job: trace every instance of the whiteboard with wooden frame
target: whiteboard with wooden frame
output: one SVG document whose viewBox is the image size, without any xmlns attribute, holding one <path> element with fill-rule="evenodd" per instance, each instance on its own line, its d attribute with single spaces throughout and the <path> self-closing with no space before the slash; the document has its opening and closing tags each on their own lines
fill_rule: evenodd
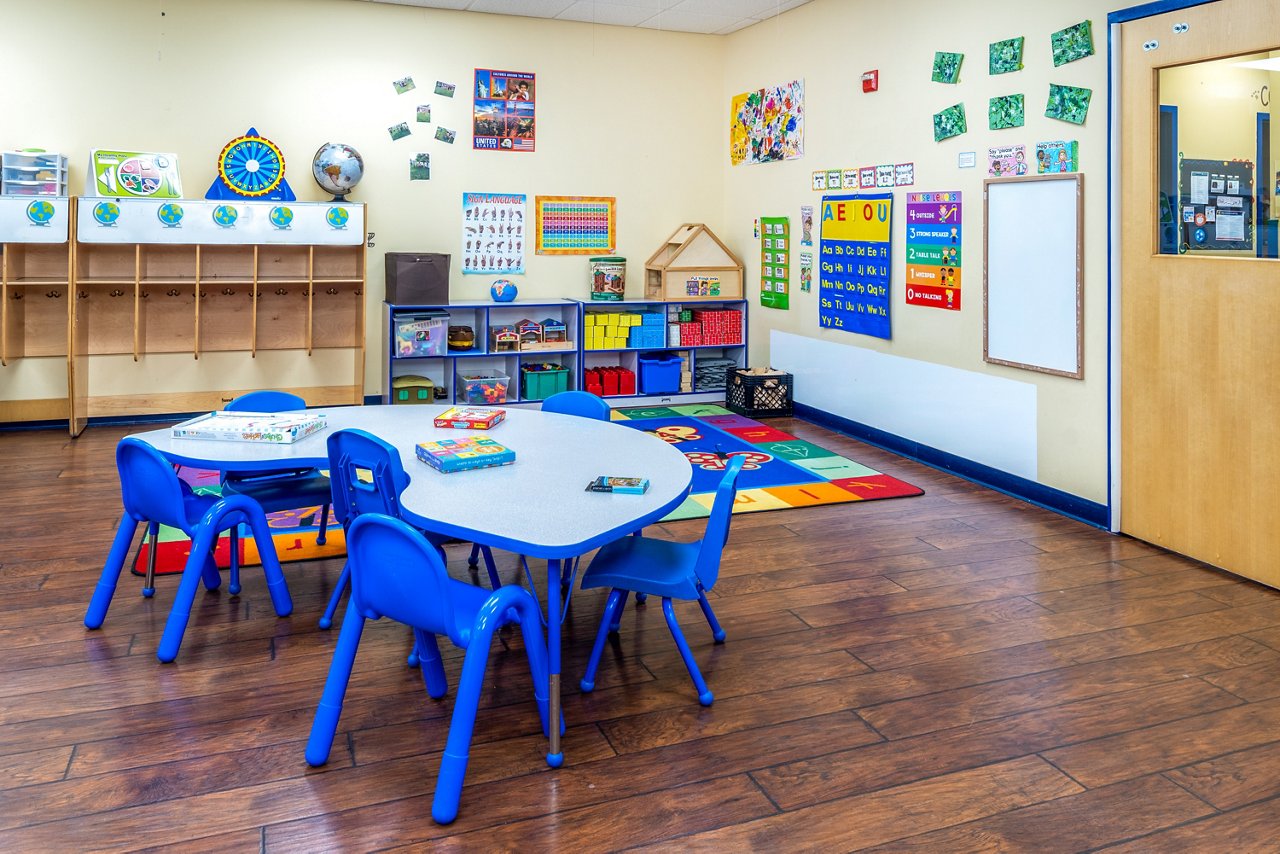
<svg viewBox="0 0 1280 854">
<path fill-rule="evenodd" d="M 1083 175 L 1075 173 L 984 180 L 984 361 L 1078 379 L 1083 379 Z"/>
</svg>

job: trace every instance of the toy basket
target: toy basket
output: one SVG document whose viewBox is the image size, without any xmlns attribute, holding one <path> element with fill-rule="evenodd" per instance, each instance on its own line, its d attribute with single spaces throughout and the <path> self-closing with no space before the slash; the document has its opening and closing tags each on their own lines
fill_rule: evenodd
<svg viewBox="0 0 1280 854">
<path fill-rule="evenodd" d="M 737 367 L 728 369 L 727 375 L 725 407 L 733 412 L 750 418 L 791 416 L 793 412 L 793 376 L 788 373 L 771 369 L 742 369 Z"/>
</svg>

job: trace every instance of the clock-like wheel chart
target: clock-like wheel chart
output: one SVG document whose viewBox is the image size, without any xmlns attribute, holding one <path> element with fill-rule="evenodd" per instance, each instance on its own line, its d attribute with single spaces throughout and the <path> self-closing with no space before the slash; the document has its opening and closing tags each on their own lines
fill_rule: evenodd
<svg viewBox="0 0 1280 854">
<path fill-rule="evenodd" d="M 284 178 L 285 166 L 283 154 L 275 144 L 266 138 L 257 136 L 243 136 L 231 140 L 221 151 L 218 161 L 219 175 L 234 192 L 249 197 L 263 196 L 275 190 Z"/>
</svg>

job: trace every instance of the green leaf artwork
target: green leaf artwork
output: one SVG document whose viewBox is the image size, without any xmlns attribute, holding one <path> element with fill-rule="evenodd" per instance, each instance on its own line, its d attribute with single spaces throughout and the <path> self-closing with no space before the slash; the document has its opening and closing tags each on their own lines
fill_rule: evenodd
<svg viewBox="0 0 1280 854">
<path fill-rule="evenodd" d="M 1024 126 L 1024 96 L 1019 94 L 991 98 L 989 102 L 989 129 L 994 130 L 1019 127 Z"/>
<path fill-rule="evenodd" d="M 993 75 L 1014 72 L 1022 70 L 1023 66 L 1022 60 L 1024 40 L 1023 36 L 989 44 L 989 74 Z"/>
<path fill-rule="evenodd" d="M 1095 53 L 1091 32 L 1091 23 L 1088 19 L 1084 21 L 1051 34 L 1051 40 L 1053 63 L 1055 67 L 1087 57 Z"/>
<path fill-rule="evenodd" d="M 937 82 L 951 84 L 957 83 L 961 64 L 964 57 L 963 53 L 935 52 L 932 74 L 932 81 Z"/>
<path fill-rule="evenodd" d="M 1086 121 L 1092 89 L 1050 83 L 1050 91 L 1045 113 L 1047 117 L 1081 125 Z"/>
<path fill-rule="evenodd" d="M 933 115 L 934 139 L 938 142 L 965 133 L 967 129 L 967 124 L 964 105 L 960 103 L 947 108 Z"/>
</svg>

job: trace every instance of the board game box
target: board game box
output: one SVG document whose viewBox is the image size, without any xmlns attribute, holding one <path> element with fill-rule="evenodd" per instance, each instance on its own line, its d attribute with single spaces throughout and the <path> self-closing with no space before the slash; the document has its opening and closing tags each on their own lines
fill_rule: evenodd
<svg viewBox="0 0 1280 854">
<path fill-rule="evenodd" d="M 434 427 L 450 428 L 490 429 L 504 420 L 506 410 L 474 407 L 452 407 L 434 418 Z"/>
<path fill-rule="evenodd" d="M 283 444 L 290 444 L 327 427 L 326 416 L 322 414 L 287 414 L 215 411 L 182 422 L 172 427 L 172 437 L 179 438 Z"/>
<path fill-rule="evenodd" d="M 416 456 L 423 462 L 444 473 L 512 464 L 515 460 L 515 452 L 490 438 L 477 436 L 464 436 L 459 438 L 419 443 L 416 448 Z"/>
</svg>

